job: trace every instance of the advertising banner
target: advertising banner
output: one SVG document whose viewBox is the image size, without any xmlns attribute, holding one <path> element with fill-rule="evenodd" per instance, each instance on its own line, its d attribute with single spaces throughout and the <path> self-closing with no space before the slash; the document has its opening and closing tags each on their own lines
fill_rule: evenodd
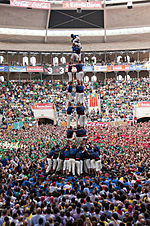
<svg viewBox="0 0 150 226">
<path fill-rule="evenodd" d="M 94 68 L 93 66 L 83 66 L 83 71 L 86 72 L 92 72 Z"/>
<path fill-rule="evenodd" d="M 42 110 L 49 109 L 53 109 L 53 104 L 51 103 L 35 103 L 31 108 L 35 110 Z"/>
<path fill-rule="evenodd" d="M 24 66 L 9 66 L 9 72 L 26 72 L 26 67 Z"/>
<path fill-rule="evenodd" d="M 107 66 L 106 65 L 98 66 L 95 65 L 94 68 L 94 72 L 106 72 Z"/>
<path fill-rule="evenodd" d="M 89 122 L 88 121 L 87 126 L 92 127 L 106 126 L 105 127 L 109 126 L 109 122 Z"/>
<path fill-rule="evenodd" d="M 43 67 L 41 66 L 28 66 L 27 68 L 27 72 L 43 72 Z"/>
<path fill-rule="evenodd" d="M 97 1 L 97 2 L 95 1 L 91 2 L 93 1 L 88 2 L 84 1 L 86 2 L 82 1 L 73 1 L 75 2 L 71 1 L 64 1 L 63 4 L 63 8 L 71 9 L 73 8 L 77 9 L 75 8 L 85 8 L 83 9 L 97 8 L 97 9 L 102 8 L 102 6 L 101 1 Z"/>
<path fill-rule="evenodd" d="M 135 65 L 129 65 L 129 71 L 135 71 L 146 70 L 145 65 L 143 64 L 137 64 Z"/>
<path fill-rule="evenodd" d="M 150 100 L 149 102 L 147 101 L 143 102 L 136 103 L 138 104 L 135 106 L 141 108 L 146 107 L 150 107 Z"/>
<path fill-rule="evenodd" d="M 20 7 L 27 8 L 43 9 L 45 9 L 49 10 L 50 8 L 50 2 L 35 1 L 23 0 L 10 0 L 10 6 Z"/>
<path fill-rule="evenodd" d="M 8 66 L 0 66 L 0 72 L 8 72 Z"/>
<path fill-rule="evenodd" d="M 135 111 L 135 116 L 137 119 L 141 118 L 150 117 L 150 101 L 146 101 L 144 102 L 140 102 L 136 104 Z"/>
<path fill-rule="evenodd" d="M 106 68 L 107 73 L 108 72 L 112 72 L 113 70 L 113 65 L 107 65 Z"/>
<path fill-rule="evenodd" d="M 113 71 L 129 71 L 129 65 L 113 65 Z"/>
<path fill-rule="evenodd" d="M 45 119 L 49 119 L 54 121 L 54 123 L 55 125 L 57 120 L 56 116 L 56 112 L 54 108 L 53 110 L 53 104 L 51 103 L 35 103 L 32 107 L 31 105 L 32 112 L 33 110 L 34 118 L 37 120 L 41 118 Z"/>
</svg>

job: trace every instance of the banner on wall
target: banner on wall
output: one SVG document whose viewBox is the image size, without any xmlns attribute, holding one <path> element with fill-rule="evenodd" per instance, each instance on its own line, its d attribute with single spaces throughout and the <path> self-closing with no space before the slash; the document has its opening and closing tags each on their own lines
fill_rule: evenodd
<svg viewBox="0 0 150 226">
<path fill-rule="evenodd" d="M 102 8 L 102 6 L 101 1 L 97 1 L 97 2 L 95 1 L 91 2 L 93 1 L 88 2 L 84 1 L 86 2 L 82 1 L 73 1 L 75 2 L 71 1 L 64 1 L 63 4 L 63 8 L 67 9 L 65 8 L 69 9 L 72 8 L 70 9 L 85 8 L 83 9 L 88 8 L 86 9 L 95 8 Z"/>
<path fill-rule="evenodd" d="M 0 66 L 0 72 L 8 72 L 8 66 Z"/>
<path fill-rule="evenodd" d="M 27 72 L 43 72 L 43 67 L 41 66 L 27 66 Z"/>
<path fill-rule="evenodd" d="M 146 101 L 144 102 L 140 102 L 136 104 L 135 109 L 135 116 L 137 119 L 141 118 L 150 117 L 150 101 Z"/>
<path fill-rule="evenodd" d="M 38 119 L 42 118 L 49 119 L 54 121 L 54 125 L 55 125 L 57 120 L 56 116 L 56 112 L 54 108 L 53 109 L 53 104 L 51 103 L 35 103 L 32 107 L 31 105 L 32 112 L 33 110 L 34 118 L 38 120 Z"/>
<path fill-rule="evenodd" d="M 105 126 L 105 127 L 109 126 L 109 122 L 88 122 L 87 125 L 89 127 L 94 127 Z"/>
<path fill-rule="evenodd" d="M 129 65 L 113 65 L 113 69 L 112 67 L 113 71 L 129 71 Z"/>
<path fill-rule="evenodd" d="M 40 110 L 38 109 L 42 110 L 53 109 L 53 104 L 51 103 L 36 103 L 31 107 L 33 111 L 34 110 Z"/>
<path fill-rule="evenodd" d="M 143 64 L 136 64 L 134 65 L 129 65 L 129 71 L 137 71 L 146 70 L 145 65 Z"/>
<path fill-rule="evenodd" d="M 83 66 L 83 71 L 86 72 L 92 72 L 94 69 L 94 67 L 92 66 Z"/>
<path fill-rule="evenodd" d="M 50 2 L 35 1 L 23 0 L 10 0 L 10 6 L 18 7 L 29 8 L 41 9 L 45 9 L 49 10 L 51 5 L 50 6 Z"/>
<path fill-rule="evenodd" d="M 94 68 L 94 72 L 106 72 L 107 66 L 105 65 L 99 66 L 95 65 Z"/>
<path fill-rule="evenodd" d="M 9 66 L 9 72 L 26 72 L 26 67 L 24 66 Z"/>
</svg>

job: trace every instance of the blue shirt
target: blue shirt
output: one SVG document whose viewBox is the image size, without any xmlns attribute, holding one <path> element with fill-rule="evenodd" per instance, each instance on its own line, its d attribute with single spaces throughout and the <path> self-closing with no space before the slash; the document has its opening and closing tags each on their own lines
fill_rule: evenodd
<svg viewBox="0 0 150 226">
<path fill-rule="evenodd" d="M 72 49 L 73 53 L 80 54 L 80 48 L 78 47 L 72 47 Z"/>
<path fill-rule="evenodd" d="M 76 148 L 74 149 L 71 148 L 70 151 L 70 157 L 75 158 L 75 157 L 77 150 Z"/>
<path fill-rule="evenodd" d="M 83 71 L 83 64 L 76 64 L 77 73 L 78 72 Z"/>
<path fill-rule="evenodd" d="M 32 216 L 31 221 L 31 226 L 33 226 L 39 223 L 39 219 L 42 218 L 43 218 L 43 225 L 45 225 L 46 221 L 45 217 L 42 215 L 38 215 L 37 213 L 36 215 Z"/>
<path fill-rule="evenodd" d="M 82 93 L 84 92 L 84 87 L 85 86 L 81 85 L 79 87 L 79 92 Z"/>
<path fill-rule="evenodd" d="M 70 156 L 70 152 L 67 150 L 64 151 L 64 156 L 65 158 L 69 158 Z"/>
<path fill-rule="evenodd" d="M 67 109 L 67 114 L 71 115 L 73 111 L 73 107 L 69 106 Z"/>
<path fill-rule="evenodd" d="M 72 86 L 70 84 L 67 89 L 69 93 L 70 92 L 71 94 L 72 90 Z"/>
<path fill-rule="evenodd" d="M 72 138 L 73 132 L 73 130 L 67 130 L 67 138 Z"/>
</svg>

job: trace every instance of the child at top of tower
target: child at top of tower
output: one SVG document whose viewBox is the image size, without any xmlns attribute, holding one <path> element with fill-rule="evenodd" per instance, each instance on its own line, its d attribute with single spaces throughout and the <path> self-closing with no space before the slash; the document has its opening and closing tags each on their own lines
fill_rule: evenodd
<svg viewBox="0 0 150 226">
<path fill-rule="evenodd" d="M 74 44 L 79 47 L 81 47 L 80 38 L 78 35 L 71 34 L 72 42 Z"/>
</svg>

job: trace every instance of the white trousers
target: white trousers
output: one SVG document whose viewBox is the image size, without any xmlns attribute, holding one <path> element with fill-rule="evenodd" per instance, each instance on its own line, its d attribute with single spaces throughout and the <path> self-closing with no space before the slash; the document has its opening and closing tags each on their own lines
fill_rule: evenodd
<svg viewBox="0 0 150 226">
<path fill-rule="evenodd" d="M 68 72 L 69 80 L 69 82 L 72 81 L 72 72 Z"/>
<path fill-rule="evenodd" d="M 82 105 L 84 97 L 84 93 L 79 93 L 79 101 Z"/>
<path fill-rule="evenodd" d="M 79 81 L 83 81 L 84 76 L 84 72 L 82 71 L 80 71 L 79 74 Z"/>
<path fill-rule="evenodd" d="M 68 97 L 69 101 L 72 101 L 72 93 L 68 92 Z"/>
<path fill-rule="evenodd" d="M 57 159 L 53 159 L 53 170 L 55 170 L 57 165 Z"/>
<path fill-rule="evenodd" d="M 96 160 L 95 163 L 96 168 L 96 172 L 97 172 L 101 171 L 102 165 L 101 164 L 101 160 Z"/>
<path fill-rule="evenodd" d="M 80 93 L 76 93 L 76 103 L 80 101 Z"/>
<path fill-rule="evenodd" d="M 92 159 L 91 162 L 91 168 L 94 169 L 96 168 L 95 159 Z"/>
<path fill-rule="evenodd" d="M 46 174 L 47 173 L 51 170 L 52 162 L 51 163 L 51 158 L 47 158 L 48 166 L 46 170 Z"/>
<path fill-rule="evenodd" d="M 69 172 L 72 172 L 73 175 L 75 175 L 75 159 L 71 158 L 69 160 Z"/>
<path fill-rule="evenodd" d="M 76 80 L 79 81 L 79 73 L 77 71 L 76 76 Z"/>
<path fill-rule="evenodd" d="M 64 171 L 69 169 L 69 160 L 64 160 L 63 167 L 63 169 Z"/>
<path fill-rule="evenodd" d="M 78 126 L 78 122 L 80 122 L 80 117 L 77 113 L 76 118 L 76 129 Z"/>
<path fill-rule="evenodd" d="M 81 54 L 73 53 L 72 52 L 71 59 L 72 60 L 76 59 L 74 60 L 76 61 L 80 61 L 81 58 Z"/>
<path fill-rule="evenodd" d="M 56 171 L 59 171 L 63 169 L 63 160 L 62 159 L 58 159 L 58 163 L 57 166 Z"/>
<path fill-rule="evenodd" d="M 88 173 L 88 169 L 92 168 L 91 167 L 90 159 L 85 159 L 84 162 L 84 172 Z"/>
<path fill-rule="evenodd" d="M 84 127 L 85 123 L 85 115 L 80 115 L 80 120 L 79 118 L 80 123 L 80 127 Z"/>
<path fill-rule="evenodd" d="M 83 160 L 80 160 L 80 173 L 83 174 Z"/>
<path fill-rule="evenodd" d="M 80 176 L 81 171 L 80 166 L 80 161 L 75 161 L 75 164 L 78 176 Z"/>
<path fill-rule="evenodd" d="M 72 116 L 68 114 L 67 117 L 67 128 L 70 128 L 71 117 Z"/>
</svg>

